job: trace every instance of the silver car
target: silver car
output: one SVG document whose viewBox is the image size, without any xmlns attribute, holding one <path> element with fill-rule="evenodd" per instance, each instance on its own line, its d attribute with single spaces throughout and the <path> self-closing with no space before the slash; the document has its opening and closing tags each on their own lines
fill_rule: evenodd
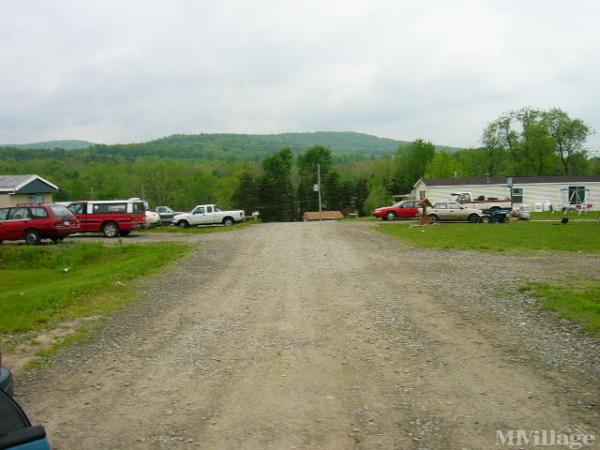
<svg viewBox="0 0 600 450">
<path fill-rule="evenodd" d="M 466 207 L 456 202 L 436 202 L 430 210 L 427 211 L 432 223 L 435 223 L 441 221 L 467 221 L 471 223 L 477 223 L 481 221 L 485 221 L 485 216 L 480 209 Z"/>
</svg>

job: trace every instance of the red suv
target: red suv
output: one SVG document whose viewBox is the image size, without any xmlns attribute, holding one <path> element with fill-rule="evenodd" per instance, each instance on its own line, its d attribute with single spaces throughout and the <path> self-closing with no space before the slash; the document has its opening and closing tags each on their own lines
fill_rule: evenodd
<svg viewBox="0 0 600 450">
<path fill-rule="evenodd" d="M 71 212 L 64 206 L 51 204 L 53 205 L 23 205 L 0 208 L 0 243 L 4 240 L 20 240 L 24 239 L 28 244 L 39 244 L 42 239 L 50 239 L 56 243 L 65 237 L 79 231 L 79 222 Z"/>
</svg>

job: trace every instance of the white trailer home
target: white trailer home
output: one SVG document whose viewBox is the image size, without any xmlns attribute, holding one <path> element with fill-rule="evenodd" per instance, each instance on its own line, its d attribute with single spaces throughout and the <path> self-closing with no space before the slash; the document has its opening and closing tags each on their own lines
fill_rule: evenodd
<svg viewBox="0 0 600 450">
<path fill-rule="evenodd" d="M 523 176 L 507 177 L 503 176 L 491 177 L 430 179 L 421 179 L 416 182 L 411 193 L 415 198 L 422 199 L 427 198 L 432 202 L 448 200 L 451 194 L 459 192 L 471 192 L 474 196 L 485 195 L 486 197 L 511 198 L 514 205 L 529 205 L 532 210 L 549 209 L 560 209 L 566 207 L 579 208 L 583 207 L 590 210 L 600 210 L 600 176 L 575 175 L 567 176 Z"/>
</svg>

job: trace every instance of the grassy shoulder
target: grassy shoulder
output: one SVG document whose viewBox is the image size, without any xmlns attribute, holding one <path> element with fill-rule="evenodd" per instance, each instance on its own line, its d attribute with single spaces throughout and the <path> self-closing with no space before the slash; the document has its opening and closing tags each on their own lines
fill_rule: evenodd
<svg viewBox="0 0 600 450">
<path fill-rule="evenodd" d="M 26 246 L 8 245 L 0 246 L 0 276 L 3 280 L 0 295 L 0 334 L 25 332 L 41 330 L 61 321 L 85 317 L 106 315 L 135 298 L 137 279 L 153 272 L 185 254 L 190 248 L 184 244 L 160 243 L 142 245 L 117 245 L 105 246 L 100 243 L 65 243 L 57 246 Z"/>
<path fill-rule="evenodd" d="M 423 247 L 451 249 L 467 249 L 485 251 L 527 251 L 532 250 L 567 251 L 579 251 L 587 253 L 595 253 L 600 252 L 600 224 L 591 222 L 578 222 L 565 225 L 542 222 L 527 222 L 523 221 L 506 224 L 484 224 L 446 223 L 425 227 L 412 227 L 405 224 L 381 225 L 375 226 L 378 231 Z"/>
<path fill-rule="evenodd" d="M 178 234 L 176 233 L 185 234 L 207 234 L 223 232 L 228 232 L 246 228 L 261 222 L 254 221 L 252 222 L 245 222 L 236 224 L 231 226 L 215 225 L 181 228 L 174 226 L 164 226 L 154 227 L 139 231 L 141 233 L 171 233 Z"/>
<path fill-rule="evenodd" d="M 600 334 L 600 280 L 585 280 L 578 283 L 571 283 L 562 285 L 558 285 L 536 282 L 527 283 L 521 290 L 532 296 L 541 300 L 543 308 L 548 310 L 557 312 L 563 317 L 580 324 L 588 331 L 598 334 Z"/>
</svg>

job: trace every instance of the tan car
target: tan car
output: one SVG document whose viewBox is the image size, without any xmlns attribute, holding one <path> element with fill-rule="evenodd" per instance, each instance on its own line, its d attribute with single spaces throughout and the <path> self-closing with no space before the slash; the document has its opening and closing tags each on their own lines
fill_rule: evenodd
<svg viewBox="0 0 600 450">
<path fill-rule="evenodd" d="M 467 221 L 471 223 L 477 223 L 481 221 L 485 222 L 488 217 L 484 215 L 482 211 L 478 209 L 466 207 L 456 202 L 436 202 L 428 212 L 431 222 L 434 223 L 441 221 Z"/>
</svg>

